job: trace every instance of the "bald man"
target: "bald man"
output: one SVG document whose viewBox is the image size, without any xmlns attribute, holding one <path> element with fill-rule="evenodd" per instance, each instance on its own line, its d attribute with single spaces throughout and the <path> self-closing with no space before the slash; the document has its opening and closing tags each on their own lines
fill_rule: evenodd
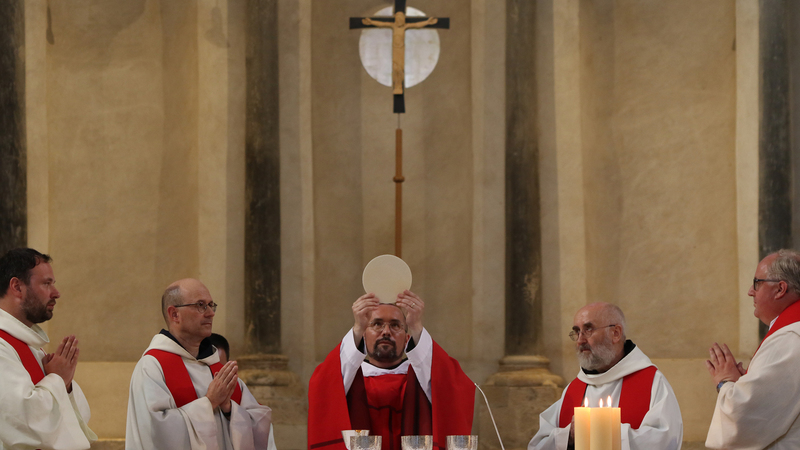
<svg viewBox="0 0 800 450">
<path fill-rule="evenodd" d="M 131 379 L 126 432 L 126 449 L 232 449 L 243 450 L 267 448 L 270 435 L 271 409 L 258 403 L 237 375 L 238 367 L 234 360 L 221 365 L 219 354 L 209 339 L 217 306 L 206 287 L 197 279 L 184 279 L 171 284 L 162 295 L 162 313 L 168 328 L 155 336 L 135 368 Z"/>
<path fill-rule="evenodd" d="M 624 314 L 617 306 L 607 303 L 594 303 L 581 308 L 575 315 L 570 338 L 576 342 L 576 352 L 581 368 L 576 379 L 563 391 L 562 398 L 541 414 L 539 430 L 528 445 L 528 450 L 562 450 L 574 447 L 573 415 L 574 407 L 581 406 L 587 399 L 589 406 L 597 407 L 601 399 L 606 406 L 609 397 L 613 407 L 620 407 L 622 415 L 621 440 L 621 450 L 676 450 L 681 448 L 683 431 L 681 413 L 674 392 L 664 376 L 632 341 L 626 339 L 626 326 Z"/>
</svg>

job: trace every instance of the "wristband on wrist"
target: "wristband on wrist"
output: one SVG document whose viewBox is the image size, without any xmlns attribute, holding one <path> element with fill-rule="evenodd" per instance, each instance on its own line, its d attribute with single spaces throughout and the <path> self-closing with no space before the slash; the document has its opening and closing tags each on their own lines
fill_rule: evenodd
<svg viewBox="0 0 800 450">
<path fill-rule="evenodd" d="M 719 393 L 722 386 L 726 383 L 730 381 L 731 380 L 722 380 L 717 384 L 716 389 L 717 393 Z"/>
</svg>

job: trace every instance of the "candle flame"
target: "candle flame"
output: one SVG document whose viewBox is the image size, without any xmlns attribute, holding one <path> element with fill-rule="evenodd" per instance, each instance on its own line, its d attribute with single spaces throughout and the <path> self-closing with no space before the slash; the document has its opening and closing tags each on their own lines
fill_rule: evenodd
<svg viewBox="0 0 800 450">
<path fill-rule="evenodd" d="M 588 407 L 589 406 L 588 402 L 588 398 L 585 397 L 584 402 L 584 407 Z"/>
<path fill-rule="evenodd" d="M 599 401 L 599 407 L 602 408 L 603 406 L 603 401 L 601 398 Z"/>
<path fill-rule="evenodd" d="M 611 407 L 611 405 L 612 405 L 610 396 L 608 396 L 607 401 L 607 407 Z"/>
</svg>

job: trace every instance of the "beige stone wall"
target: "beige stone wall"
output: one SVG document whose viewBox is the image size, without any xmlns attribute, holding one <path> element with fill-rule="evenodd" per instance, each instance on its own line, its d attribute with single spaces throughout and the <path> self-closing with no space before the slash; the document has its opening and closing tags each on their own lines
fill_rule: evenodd
<svg viewBox="0 0 800 450">
<path fill-rule="evenodd" d="M 392 113 L 391 90 L 372 80 L 361 66 L 358 53 L 359 31 L 347 30 L 348 17 L 370 15 L 385 5 L 381 2 L 339 1 L 335 2 L 300 2 L 280 7 L 290 23 L 300 23 L 299 30 L 289 25 L 281 34 L 282 205 L 283 237 L 284 253 L 284 299 L 292 311 L 306 314 L 305 319 L 284 315 L 284 320 L 298 328 L 283 331 L 286 348 L 300 359 L 289 362 L 305 379 L 352 325 L 351 303 L 362 294 L 361 275 L 364 265 L 375 256 L 394 252 L 394 172 L 396 115 Z M 481 0 L 464 7 L 464 2 L 452 1 L 421 8 L 427 13 L 447 15 L 456 26 L 439 32 L 442 52 L 436 69 L 427 81 L 406 91 L 406 114 L 401 115 L 404 149 L 404 256 L 414 275 L 413 289 L 426 300 L 425 323 L 435 338 L 480 380 L 492 373 L 502 352 L 503 291 L 504 287 L 503 168 L 503 90 L 502 55 L 497 52 L 504 42 L 504 12 Z M 479 12 L 481 17 L 476 23 L 471 18 Z"/>
<path fill-rule="evenodd" d="M 214 330 L 228 335 L 236 351 L 242 345 L 243 299 L 243 147 L 244 107 L 243 6 L 242 2 L 148 1 L 106 2 L 88 0 L 76 2 L 25 2 L 28 124 L 30 245 L 52 254 L 61 298 L 47 330 L 54 341 L 67 334 L 77 334 L 81 344 L 81 364 L 76 378 L 84 387 L 94 412 L 91 427 L 103 438 L 124 438 L 128 383 L 133 364 L 163 325 L 159 298 L 165 286 L 176 279 L 189 276 L 202 278 L 220 305 Z"/>
<path fill-rule="evenodd" d="M 569 380 L 577 370 L 573 346 L 565 336 L 576 308 L 595 300 L 619 304 L 627 314 L 628 334 L 669 377 L 684 413 L 685 441 L 703 441 L 716 398 L 702 362 L 710 343 L 726 341 L 740 357 L 749 355 L 758 328 L 740 293 L 755 266 L 752 204 L 754 181 L 742 173 L 757 170 L 750 156 L 758 151 L 737 129 L 737 95 L 753 93 L 754 83 L 743 87 L 736 78 L 756 61 L 752 49 L 737 56 L 737 35 L 746 49 L 754 42 L 752 8 L 730 2 L 627 2 L 609 1 L 542 2 L 540 30 L 540 91 L 541 97 L 544 284 L 545 317 L 561 318 L 545 322 L 546 352 L 554 371 Z M 747 128 L 753 122 L 738 118 Z"/>
<path fill-rule="evenodd" d="M 616 301 L 628 314 L 630 335 L 668 375 L 683 408 L 687 442 L 703 440 L 715 398 L 702 363 L 709 343 L 726 340 L 739 355 L 749 355 L 757 342 L 756 324 L 744 289 L 755 265 L 755 138 L 757 13 L 750 2 L 567 1 L 538 1 L 537 75 L 541 163 L 545 356 L 556 374 L 571 380 L 577 368 L 567 332 L 575 309 L 592 300 Z M 229 336 L 237 353 L 243 340 L 244 2 L 197 1 L 48 2 L 26 1 L 26 63 L 30 245 L 51 253 L 63 297 L 47 330 L 54 339 L 76 331 L 81 339 L 82 363 L 77 376 L 96 412 L 91 425 L 104 439 L 123 437 L 127 383 L 132 366 L 161 324 L 159 298 L 164 285 L 181 276 L 201 277 L 221 304 L 215 328 Z M 394 129 L 390 90 L 368 77 L 358 59 L 358 31 L 347 30 L 348 17 L 371 14 L 387 4 L 377 0 L 279 1 L 283 342 L 290 366 L 304 381 L 352 324 L 351 302 L 362 293 L 360 273 L 372 256 L 393 251 Z M 451 30 L 439 31 L 443 53 L 431 78 L 406 92 L 407 114 L 403 114 L 405 186 L 404 255 L 414 274 L 414 289 L 426 299 L 426 326 L 478 383 L 494 372 L 503 353 L 504 275 L 504 10 L 491 0 L 444 0 L 420 6 L 427 13 L 451 17 Z"/>
</svg>

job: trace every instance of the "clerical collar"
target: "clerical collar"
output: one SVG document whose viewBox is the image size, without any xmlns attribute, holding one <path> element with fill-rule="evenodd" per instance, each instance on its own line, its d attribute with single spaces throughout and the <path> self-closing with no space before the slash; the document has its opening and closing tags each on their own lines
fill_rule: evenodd
<svg viewBox="0 0 800 450">
<path fill-rule="evenodd" d="M 620 361 L 626 357 L 629 353 L 635 349 L 636 345 L 630 340 L 626 340 L 625 344 L 623 349 L 624 353 Z M 596 370 L 589 370 L 582 368 L 581 369 L 584 373 L 588 375 L 596 375 L 602 373 Z"/>
<path fill-rule="evenodd" d="M 204 338 L 201 342 L 198 351 L 198 355 L 196 359 L 200 360 L 211 356 L 214 352 L 214 348 L 211 342 L 210 338 Z M 163 328 L 159 333 L 169 338 L 179 345 L 185 349 L 181 343 L 168 331 Z"/>
</svg>

